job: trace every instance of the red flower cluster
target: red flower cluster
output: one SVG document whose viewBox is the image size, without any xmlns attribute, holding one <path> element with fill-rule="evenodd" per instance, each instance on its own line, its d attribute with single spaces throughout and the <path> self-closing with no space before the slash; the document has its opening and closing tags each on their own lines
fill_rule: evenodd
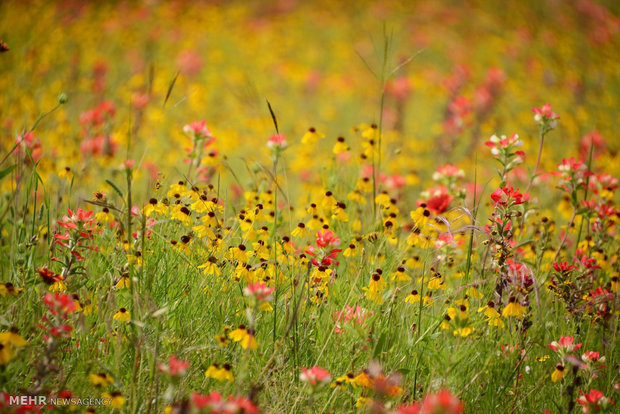
<svg viewBox="0 0 620 414">
<path fill-rule="evenodd" d="M 230 396 L 225 401 L 220 393 L 214 391 L 208 395 L 202 395 L 194 392 L 191 397 L 191 401 L 195 408 L 199 409 L 199 412 L 213 414 L 258 414 L 260 409 L 252 402 L 242 397 L 236 397 Z"/>
<path fill-rule="evenodd" d="M 512 187 L 504 186 L 501 188 L 499 188 L 494 192 L 491 195 L 492 200 L 494 201 L 495 205 L 500 205 L 508 207 L 514 205 L 518 205 L 530 200 L 530 195 L 527 193 L 521 194 L 517 188 L 516 190 Z"/>
<path fill-rule="evenodd" d="M 442 390 L 435 394 L 428 394 L 421 403 L 417 403 L 405 406 L 400 406 L 395 412 L 395 414 L 461 414 L 464 410 L 464 404 L 448 390 Z"/>
<path fill-rule="evenodd" d="M 336 249 L 326 250 L 330 246 L 337 246 L 341 243 L 337 235 L 329 230 L 317 232 L 316 244 L 319 248 L 315 248 L 313 245 L 307 247 L 306 253 L 313 256 L 312 263 L 316 266 L 329 266 L 333 263 L 338 264 L 335 260 L 338 254 L 343 249 Z"/>
<path fill-rule="evenodd" d="M 602 392 L 595 389 L 591 389 L 588 393 L 584 393 L 580 389 L 580 396 L 577 401 L 582 407 L 582 412 L 587 414 L 593 411 L 598 412 L 602 408 L 608 408 L 616 403 L 604 396 Z"/>
<path fill-rule="evenodd" d="M 75 310 L 76 306 L 74 300 L 68 294 L 47 293 L 43 300 L 43 301 L 48 307 L 50 313 L 56 317 L 54 318 L 49 318 L 45 315 L 42 316 L 39 326 L 46 333 L 42 336 L 45 341 L 50 341 L 54 337 L 69 338 L 73 330 L 72 326 L 63 322 L 68 318 L 69 313 Z"/>
</svg>

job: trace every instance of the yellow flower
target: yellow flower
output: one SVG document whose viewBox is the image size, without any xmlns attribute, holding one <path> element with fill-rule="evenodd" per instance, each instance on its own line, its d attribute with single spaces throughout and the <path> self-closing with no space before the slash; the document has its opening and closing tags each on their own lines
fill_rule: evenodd
<svg viewBox="0 0 620 414">
<path fill-rule="evenodd" d="M 320 139 L 325 137 L 325 135 L 319 132 L 317 132 L 315 128 L 311 127 L 304 135 L 301 140 L 302 144 L 307 145 L 314 145 Z"/>
<path fill-rule="evenodd" d="M 484 312 L 484 315 L 488 318 L 487 321 L 489 326 L 494 326 L 500 328 L 504 328 L 505 324 L 501 319 L 500 313 L 495 309 L 495 305 L 493 301 L 490 301 L 487 305 L 482 307 L 478 309 L 478 312 Z"/>
<path fill-rule="evenodd" d="M 272 305 L 268 302 L 262 302 L 259 306 L 258 308 L 260 311 L 269 312 L 273 311 L 273 309 Z"/>
<path fill-rule="evenodd" d="M 357 375 L 354 379 L 354 383 L 361 387 L 365 388 L 369 388 L 372 387 L 372 380 L 369 375 L 365 372 L 361 372 L 361 373 Z"/>
<path fill-rule="evenodd" d="M 146 217 L 150 217 L 154 213 L 165 215 L 168 214 L 168 206 L 160 202 L 155 198 L 151 198 L 148 204 L 143 208 L 143 212 Z"/>
<path fill-rule="evenodd" d="M 228 257 L 233 260 L 237 260 L 240 263 L 244 263 L 242 264 L 248 263 L 248 255 L 246 252 L 246 247 L 244 244 L 240 244 L 236 247 L 233 247 L 229 248 Z"/>
<path fill-rule="evenodd" d="M 434 276 L 428 283 L 428 288 L 429 290 L 446 289 L 446 286 L 442 277 L 440 276 Z"/>
<path fill-rule="evenodd" d="M 420 300 L 420 296 L 417 290 L 413 290 L 405 299 L 405 302 L 413 304 L 419 302 Z"/>
<path fill-rule="evenodd" d="M 6 344 L 0 341 L 0 366 L 5 365 L 13 358 L 14 352 L 12 347 L 8 344 Z"/>
<path fill-rule="evenodd" d="M 346 257 L 352 257 L 357 256 L 359 251 L 354 243 L 351 243 L 343 252 L 343 256 Z"/>
<path fill-rule="evenodd" d="M 102 394 L 102 398 L 107 399 L 110 401 L 109 406 L 110 406 L 117 409 L 122 409 L 126 400 L 125 398 L 120 392 L 116 391 L 111 391 L 113 392 Z"/>
<path fill-rule="evenodd" d="M 186 207 L 180 204 L 176 205 L 172 208 L 171 217 L 172 218 L 180 221 L 187 226 L 189 226 L 192 224 L 192 220 L 190 216 L 191 214 L 190 210 Z"/>
<path fill-rule="evenodd" d="M 322 201 L 321 202 L 322 207 L 332 209 L 337 203 L 336 199 L 333 197 L 333 193 L 331 191 L 327 191 Z"/>
<path fill-rule="evenodd" d="M 311 203 L 310 206 L 306 210 L 309 215 L 313 215 L 317 214 L 317 206 L 315 203 Z"/>
<path fill-rule="evenodd" d="M 28 342 L 22 337 L 18 333 L 16 328 L 11 328 L 11 330 L 7 332 L 0 333 L 0 366 L 5 365 L 14 357 L 16 349 L 28 345 Z"/>
<path fill-rule="evenodd" d="M 352 373 L 348 373 L 347 375 L 341 376 L 336 379 L 336 383 L 341 383 L 350 384 L 354 386 L 356 386 L 357 385 L 355 379 L 356 378 L 354 374 Z"/>
<path fill-rule="evenodd" d="M 507 305 L 502 312 L 503 317 L 513 316 L 521 319 L 526 312 L 526 308 L 519 303 L 514 296 L 511 296 Z"/>
<path fill-rule="evenodd" d="M 555 369 L 551 376 L 552 382 L 558 382 L 562 380 L 565 374 L 565 367 L 561 364 L 557 364 Z"/>
<path fill-rule="evenodd" d="M 113 220 L 114 220 L 114 216 L 110 213 L 108 208 L 106 207 L 100 212 L 96 213 L 95 218 L 99 224 L 106 224 Z"/>
<path fill-rule="evenodd" d="M 355 405 L 357 407 L 365 407 L 369 406 L 372 402 L 372 399 L 370 398 L 361 396 L 361 397 L 358 398 Z"/>
<path fill-rule="evenodd" d="M 130 312 L 126 309 L 127 308 L 121 307 L 118 312 L 114 314 L 113 319 L 118 321 L 123 322 L 129 323 L 131 318 Z"/>
<path fill-rule="evenodd" d="M 13 284 L 9 282 L 1 284 L 0 285 L 0 296 L 5 297 L 9 296 L 13 296 L 14 297 L 19 295 L 23 290 L 23 288 L 15 288 Z"/>
<path fill-rule="evenodd" d="M 350 149 L 348 145 L 346 143 L 344 137 L 339 137 L 337 138 L 337 142 L 334 146 L 333 149 L 333 153 L 337 155 L 345 152 L 349 150 Z"/>
<path fill-rule="evenodd" d="M 355 203 L 361 204 L 362 205 L 366 205 L 366 200 L 359 190 L 354 190 L 347 195 L 347 199 Z"/>
<path fill-rule="evenodd" d="M 411 276 L 410 276 L 405 272 L 405 268 L 401 266 L 399 267 L 398 267 L 396 272 L 393 272 L 391 276 L 392 280 L 394 280 L 400 282 L 407 282 L 411 280 Z"/>
<path fill-rule="evenodd" d="M 213 275 L 217 275 L 217 276 L 221 275 L 221 272 L 217 264 L 217 259 L 213 256 L 211 256 L 206 263 L 205 263 L 197 267 L 204 270 L 203 271 L 204 274 Z"/>
<path fill-rule="evenodd" d="M 303 222 L 300 222 L 295 229 L 291 233 L 293 237 L 304 237 L 309 234 L 308 230 Z"/>
<path fill-rule="evenodd" d="M 109 375 L 110 374 L 104 373 L 98 373 L 96 374 L 93 373 L 89 374 L 89 379 L 92 384 L 97 387 L 104 387 L 109 385 L 114 382 L 114 378 Z"/>
<path fill-rule="evenodd" d="M 381 205 L 386 206 L 391 204 L 391 200 L 389 194 L 386 192 L 382 192 L 382 193 L 376 196 L 375 200 L 378 205 Z"/>
<path fill-rule="evenodd" d="M 222 334 L 218 334 L 214 337 L 216 341 L 220 347 L 225 347 L 231 342 L 228 338 L 228 334 L 229 334 L 231 330 L 230 326 L 225 325 L 223 328 Z"/>
<path fill-rule="evenodd" d="M 430 210 L 427 209 L 425 204 L 423 203 L 415 210 L 410 212 L 410 215 L 414 222 L 414 225 L 423 231 L 428 224 L 430 220 L 431 214 Z"/>
<path fill-rule="evenodd" d="M 245 327 L 245 325 L 240 325 L 239 327 L 228 334 L 231 339 L 236 342 L 240 342 L 241 347 L 244 349 L 248 349 L 253 350 L 257 349 L 257 342 L 254 335 L 254 331 Z"/>
<path fill-rule="evenodd" d="M 312 219 L 307 223 L 307 227 L 312 230 L 317 230 L 322 227 L 322 223 L 321 219 L 319 219 L 318 215 L 313 215 Z"/>
<path fill-rule="evenodd" d="M 115 284 L 115 287 L 120 290 L 123 289 L 129 289 L 130 285 L 130 279 L 128 275 L 122 275 L 119 279 Z"/>
<path fill-rule="evenodd" d="M 380 304 L 383 303 L 382 293 L 386 285 L 385 281 L 379 273 L 373 273 L 369 282 L 368 287 L 364 287 L 363 290 L 366 291 L 366 298 Z"/>
<path fill-rule="evenodd" d="M 372 191 L 373 188 L 371 179 L 367 177 L 365 177 L 357 180 L 356 185 L 356 189 L 363 193 L 367 193 Z"/>
<path fill-rule="evenodd" d="M 66 290 L 66 286 L 64 282 L 60 279 L 59 279 L 49 286 L 49 291 L 54 292 L 63 292 Z"/>
<path fill-rule="evenodd" d="M 70 167 L 67 166 L 60 171 L 59 170 L 58 176 L 62 179 L 66 179 L 70 181 L 73 177 L 73 174 Z"/>
<path fill-rule="evenodd" d="M 23 338 L 14 327 L 10 331 L 6 332 L 0 332 L 0 343 L 7 345 L 7 344 L 11 346 L 16 348 L 23 347 L 28 345 L 28 341 Z"/>
<path fill-rule="evenodd" d="M 477 299 L 479 299 L 483 297 L 482 293 L 474 287 L 469 287 L 465 292 L 468 296 L 469 297 Z"/>
<path fill-rule="evenodd" d="M 231 370 L 231 366 L 226 363 L 220 367 L 218 363 L 214 363 L 206 370 L 205 375 L 207 378 L 211 378 L 215 379 L 219 381 L 225 381 L 234 382 L 234 377 Z"/>
<path fill-rule="evenodd" d="M 470 334 L 474 332 L 474 328 L 472 327 L 462 327 L 464 328 L 459 328 L 453 331 L 453 334 L 456 336 L 466 337 L 470 335 Z"/>
<path fill-rule="evenodd" d="M 167 197 L 173 198 L 179 198 L 186 194 L 188 190 L 184 183 L 181 181 L 179 182 L 171 185 L 167 194 Z"/>
<path fill-rule="evenodd" d="M 341 222 L 347 222 L 349 221 L 349 217 L 345 210 L 346 206 L 344 203 L 337 203 L 336 205 L 332 207 L 332 218 Z"/>
</svg>

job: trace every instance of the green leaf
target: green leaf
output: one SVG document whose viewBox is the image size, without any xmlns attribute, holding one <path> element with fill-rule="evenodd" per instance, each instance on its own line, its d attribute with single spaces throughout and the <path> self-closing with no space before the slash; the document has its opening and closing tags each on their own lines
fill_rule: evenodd
<svg viewBox="0 0 620 414">
<path fill-rule="evenodd" d="M 6 176 L 11 173 L 11 171 L 17 167 L 17 166 L 15 163 L 14 165 L 7 167 L 7 168 L 0 171 L 0 180 Z"/>
<path fill-rule="evenodd" d="M 105 181 L 114 189 L 121 198 L 122 199 L 124 199 L 123 193 L 122 192 L 117 185 L 110 180 L 106 179 Z"/>
<path fill-rule="evenodd" d="M 387 338 L 387 334 L 385 332 L 383 333 L 382 333 L 378 341 L 373 353 L 373 358 L 377 358 L 381 353 L 382 352 L 386 342 Z"/>
</svg>

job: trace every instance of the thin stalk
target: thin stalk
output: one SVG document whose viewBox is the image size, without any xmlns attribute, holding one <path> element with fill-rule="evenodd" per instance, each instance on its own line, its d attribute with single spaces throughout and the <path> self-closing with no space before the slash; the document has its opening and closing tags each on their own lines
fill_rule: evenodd
<svg viewBox="0 0 620 414">
<path fill-rule="evenodd" d="M 476 194 L 477 186 L 477 154 L 475 159 L 474 176 L 474 185 L 473 200 L 472 223 L 472 227 L 469 240 L 467 255 L 465 282 L 467 282 L 469 278 L 471 266 L 471 258 L 473 247 L 474 231 L 474 227 L 476 222 L 478 207 L 479 204 L 476 203 L 477 192 Z"/>
<path fill-rule="evenodd" d="M 593 150 L 593 142 L 591 141 L 589 150 L 588 163 L 588 171 L 591 171 L 592 164 Z M 576 246 L 579 246 L 579 244 L 581 240 L 581 235 L 583 227 L 583 217 L 582 215 L 582 219 L 580 222 Z M 589 174 L 586 180 L 585 190 L 584 197 L 584 201 L 587 201 L 588 195 L 590 177 Z M 588 228 L 589 226 L 589 218 L 588 221 Z"/>
</svg>

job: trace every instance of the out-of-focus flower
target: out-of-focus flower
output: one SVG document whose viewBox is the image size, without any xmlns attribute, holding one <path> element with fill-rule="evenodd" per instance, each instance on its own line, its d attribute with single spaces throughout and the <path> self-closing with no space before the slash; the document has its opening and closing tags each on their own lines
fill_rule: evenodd
<svg viewBox="0 0 620 414">
<path fill-rule="evenodd" d="M 272 151 L 275 153 L 278 153 L 282 151 L 288 147 L 288 142 L 287 144 L 286 138 L 284 134 L 275 134 L 270 137 L 267 142 L 267 147 Z"/>
<path fill-rule="evenodd" d="M 184 376 L 191 362 L 182 361 L 178 359 L 173 355 L 172 355 L 169 360 L 168 364 L 162 364 L 157 367 L 159 371 L 166 373 L 174 377 L 178 376 L 179 377 Z"/>
<path fill-rule="evenodd" d="M 317 366 L 313 366 L 312 368 L 308 369 L 304 367 L 301 368 L 302 372 L 300 374 L 300 380 L 307 383 L 313 387 L 322 385 L 330 382 L 333 376 L 326 370 Z"/>
</svg>

